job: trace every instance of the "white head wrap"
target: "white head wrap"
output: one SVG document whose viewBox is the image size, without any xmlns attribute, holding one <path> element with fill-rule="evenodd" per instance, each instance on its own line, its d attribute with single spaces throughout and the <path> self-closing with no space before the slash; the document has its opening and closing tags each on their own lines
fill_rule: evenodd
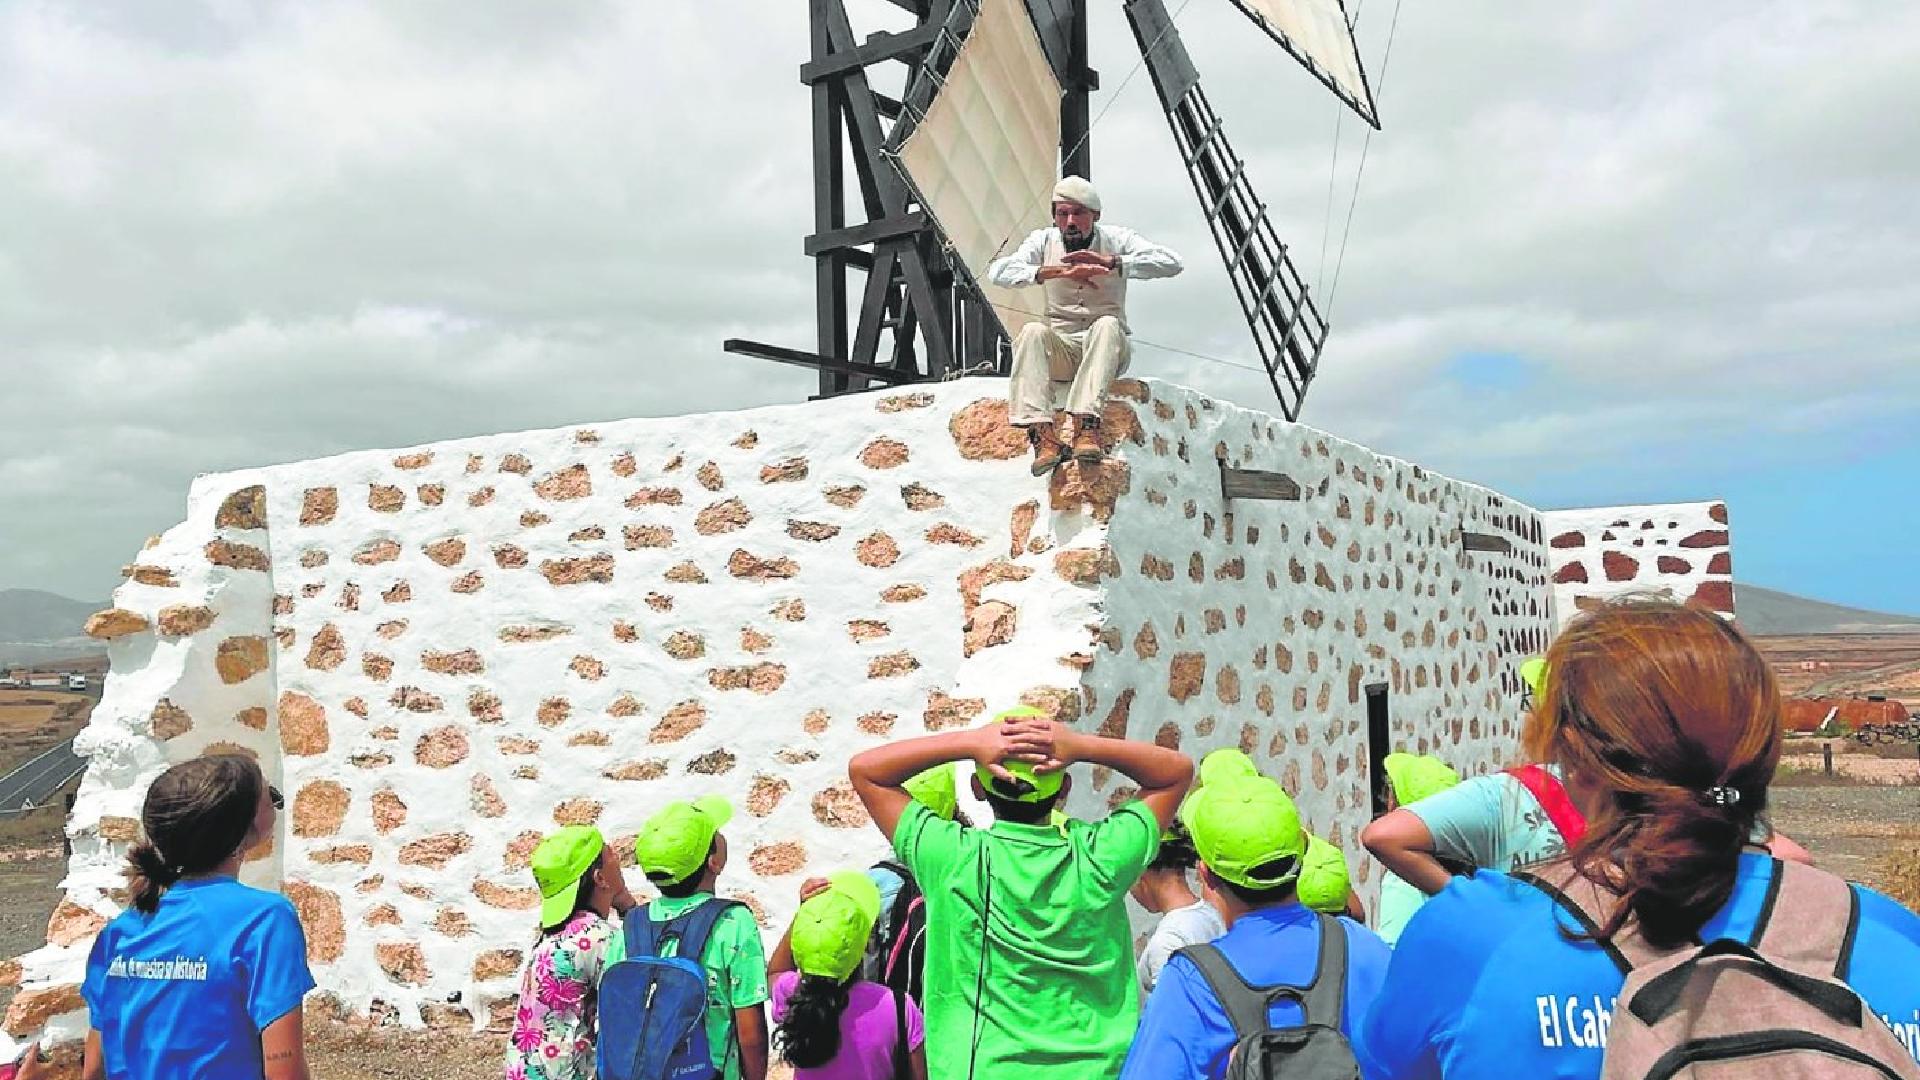
<svg viewBox="0 0 1920 1080">
<path fill-rule="evenodd" d="M 1098 194 L 1092 184 L 1085 179 L 1077 176 L 1067 176 L 1059 180 L 1053 190 L 1053 198 L 1057 201 L 1068 201 L 1095 212 L 1100 212 L 1102 208 Z"/>
</svg>

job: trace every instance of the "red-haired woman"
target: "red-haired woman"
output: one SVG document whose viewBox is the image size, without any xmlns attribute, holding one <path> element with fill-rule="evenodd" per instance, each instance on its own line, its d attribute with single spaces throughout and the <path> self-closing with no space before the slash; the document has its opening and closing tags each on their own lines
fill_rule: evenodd
<svg viewBox="0 0 1920 1080">
<path fill-rule="evenodd" d="M 1384 988 L 1365 1023 L 1357 1047 L 1368 1080 L 1499 1077 L 1599 1077 L 1615 1005 L 1632 962 L 1722 938 L 1755 945 L 1770 923 L 1783 873 L 1806 886 L 1802 914 L 1846 932 L 1825 974 L 1845 981 L 1888 1026 L 1908 1055 L 1920 1046 L 1920 917 L 1874 892 L 1796 865 L 1790 870 L 1750 842 L 1781 751 L 1780 692 L 1766 663 L 1734 627 L 1711 612 L 1637 598 L 1608 605 L 1573 621 L 1548 652 L 1550 675 L 1522 736 L 1529 759 L 1559 765 L 1589 827 L 1565 858 L 1536 871 L 1539 885 L 1487 870 L 1449 884 L 1412 919 L 1398 945 Z M 1712 1007 L 1737 1008 L 1742 1002 L 1722 994 Z M 1920 1066 L 1902 1061 L 1898 1075 L 1920 1075 Z"/>
</svg>

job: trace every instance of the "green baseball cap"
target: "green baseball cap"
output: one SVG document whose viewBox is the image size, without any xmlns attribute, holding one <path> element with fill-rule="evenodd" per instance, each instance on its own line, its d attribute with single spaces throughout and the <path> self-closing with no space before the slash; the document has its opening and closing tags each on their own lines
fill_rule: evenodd
<svg viewBox="0 0 1920 1080">
<path fill-rule="evenodd" d="M 715 835 L 731 820 L 733 809 L 722 796 L 706 796 L 691 802 L 670 803 L 646 821 L 636 839 L 635 848 L 636 863 L 649 879 L 657 884 L 676 884 L 695 874 L 705 863 Z"/>
<path fill-rule="evenodd" d="M 1537 699 L 1541 695 L 1548 672 L 1548 666 L 1544 657 L 1532 656 L 1523 661 L 1519 668 L 1520 677 Z"/>
<path fill-rule="evenodd" d="M 1047 773 L 1037 773 L 1032 763 L 1017 761 L 1004 761 L 999 764 L 1030 789 L 1019 795 L 1004 794 L 998 779 L 983 766 L 976 766 L 976 775 L 982 785 L 997 796 L 1021 802 L 1042 802 L 1057 795 L 1064 781 L 1064 770 Z M 998 724 L 1011 720 L 1026 718 L 1047 719 L 1047 714 L 1032 706 L 1019 706 L 996 715 L 989 723 Z"/>
<path fill-rule="evenodd" d="M 796 966 L 802 973 L 844 981 L 858 968 L 880 909 L 880 897 L 876 886 L 863 872 L 844 870 L 828 874 L 829 888 L 805 900 L 797 910 L 789 939 Z"/>
<path fill-rule="evenodd" d="M 1460 782 L 1460 777 L 1454 769 L 1433 756 L 1409 754 L 1401 752 L 1387 755 L 1383 764 L 1396 799 L 1400 805 L 1406 806 L 1453 787 Z"/>
<path fill-rule="evenodd" d="M 1300 901 L 1309 909 L 1336 915 L 1345 911 L 1350 891 L 1349 868 L 1343 852 L 1332 844 L 1308 833 L 1306 851 L 1302 862 L 1297 889 Z"/>
<path fill-rule="evenodd" d="M 908 779 L 903 787 L 912 798 L 925 806 L 938 817 L 949 821 L 954 820 L 958 805 L 956 783 L 952 764 L 948 763 L 924 771 Z"/>
<path fill-rule="evenodd" d="M 1237 748 L 1217 748 L 1202 759 L 1198 772 L 1198 781 L 1202 785 L 1236 779 L 1256 778 L 1261 776 L 1257 766 L 1247 754 Z"/>
<path fill-rule="evenodd" d="M 1256 890 L 1278 887 L 1296 879 L 1307 842 L 1293 801 L 1278 784 L 1262 776 L 1218 772 L 1188 797 L 1180 812 L 1202 860 L 1219 878 Z M 1254 874 L 1257 868 L 1282 859 L 1293 860 L 1283 872 L 1265 877 Z"/>
<path fill-rule="evenodd" d="M 564 827 L 542 839 L 530 854 L 529 865 L 542 897 L 540 912 L 542 929 L 560 925 L 573 913 L 577 896 L 576 884 L 595 864 L 605 846 L 603 836 L 595 827 L 577 825 Z"/>
</svg>

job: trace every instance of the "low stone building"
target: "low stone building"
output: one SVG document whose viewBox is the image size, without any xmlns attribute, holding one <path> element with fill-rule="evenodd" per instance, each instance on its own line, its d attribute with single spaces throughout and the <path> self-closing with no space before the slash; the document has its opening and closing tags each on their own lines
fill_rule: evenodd
<svg viewBox="0 0 1920 1080">
<path fill-rule="evenodd" d="M 91 762 L 70 827 L 73 861 L 45 946 L 11 964 L 23 987 L 3 1025 L 9 1038 L 72 1037 L 85 1026 L 75 993 L 92 933 L 119 908 L 122 863 L 147 782 L 170 762 L 218 749 L 255 754 L 290 798 L 279 835 L 247 862 L 247 881 L 286 892 L 302 912 L 315 976 L 346 1007 L 412 1024 L 445 1019 L 481 1024 L 510 1009 L 538 898 L 525 864 L 537 837 L 561 823 L 595 823 L 623 850 L 648 812 L 670 799 L 720 792 L 738 805 L 725 884 L 776 934 L 808 873 L 873 861 L 885 849 L 844 779 L 851 753 L 905 735 L 969 725 L 1022 701 L 1082 727 L 1201 752 L 1237 744 L 1294 792 L 1311 827 L 1347 850 L 1370 897 L 1378 875 L 1355 840 L 1373 813 L 1377 759 L 1394 748 L 1438 753 L 1471 774 L 1506 762 L 1520 721 L 1517 663 L 1542 648 L 1571 598 L 1555 588 L 1582 565 L 1596 594 L 1647 582 L 1613 578 L 1611 547 L 1594 557 L 1587 519 L 1545 515 L 1491 491 L 1169 383 L 1123 380 L 1105 416 L 1110 460 L 1031 479 L 1022 434 L 1007 426 L 1003 381 L 972 380 L 786 407 L 476 438 L 200 477 L 183 522 L 149 544 L 89 631 L 111 643 L 112 674 L 80 746 Z M 1130 794 L 1124 778 L 1084 768 L 1069 809 L 1095 816 Z M 1585 512 L 1668 535 L 1707 508 Z M 1729 568 L 1690 563 L 1681 585 L 1692 596 Z"/>
</svg>

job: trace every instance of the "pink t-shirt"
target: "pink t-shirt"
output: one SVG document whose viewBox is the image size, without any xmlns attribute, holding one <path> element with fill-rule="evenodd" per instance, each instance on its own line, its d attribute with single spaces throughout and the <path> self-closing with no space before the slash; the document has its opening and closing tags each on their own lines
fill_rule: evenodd
<svg viewBox="0 0 1920 1080">
<path fill-rule="evenodd" d="M 823 1067 L 795 1069 L 795 1080 L 890 1080 L 893 1076 L 893 1054 L 898 1032 L 894 993 L 884 985 L 864 980 L 852 983 L 848 989 L 849 1004 L 840 1019 L 841 1043 L 839 1053 Z M 776 1025 L 784 1019 L 787 1002 L 801 978 L 798 972 L 790 971 L 777 974 L 772 985 L 772 1018 Z M 909 1049 L 919 1049 L 924 1041 L 923 1019 L 919 1007 L 909 998 L 906 1003 L 906 1023 Z"/>
</svg>

